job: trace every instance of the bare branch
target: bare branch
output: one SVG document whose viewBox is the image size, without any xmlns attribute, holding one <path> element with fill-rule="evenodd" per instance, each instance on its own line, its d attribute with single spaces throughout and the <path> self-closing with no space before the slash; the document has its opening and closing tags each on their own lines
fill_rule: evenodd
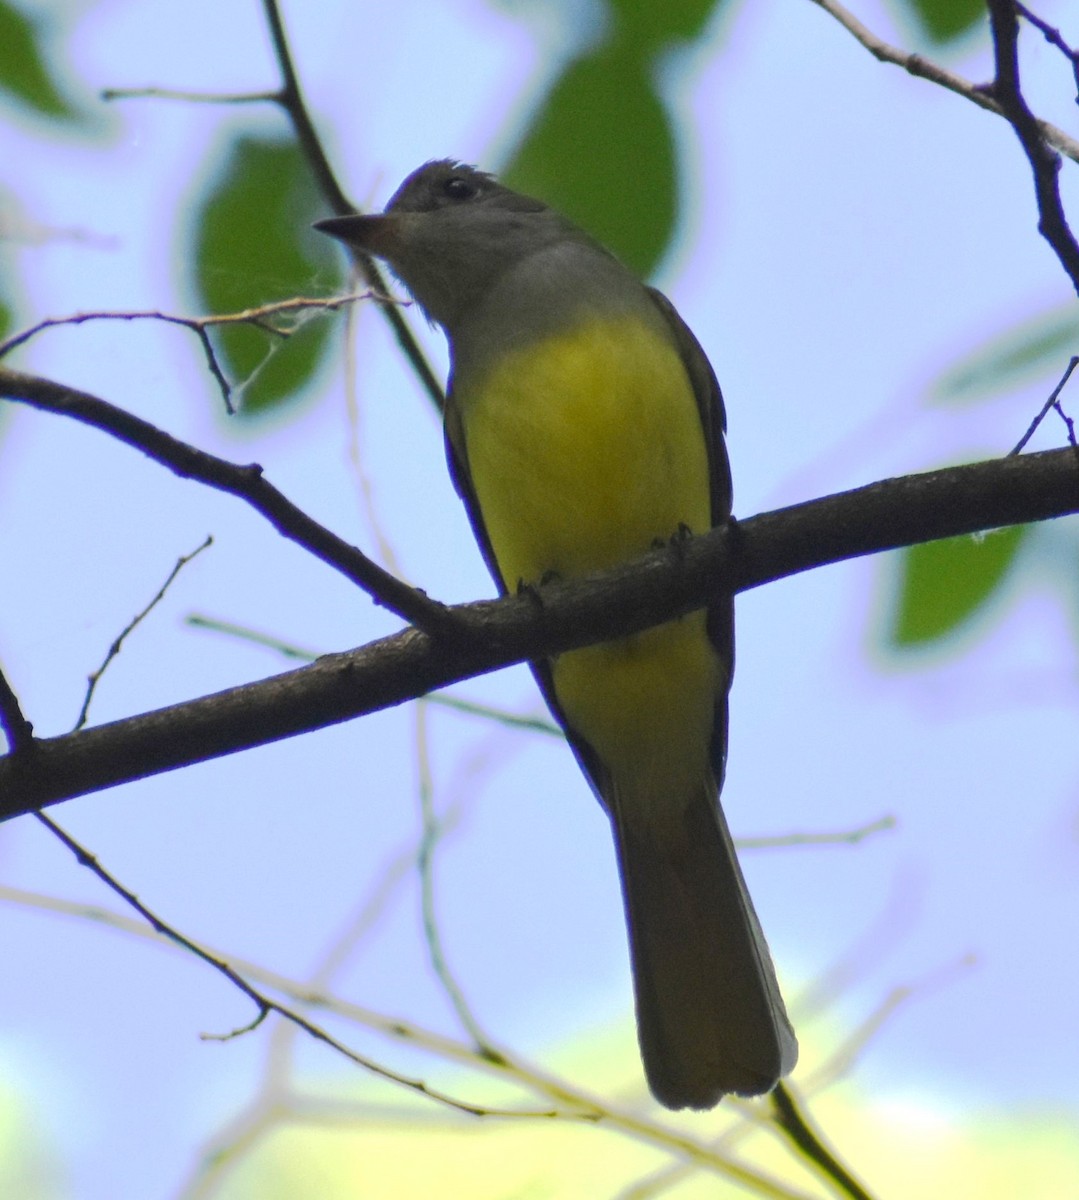
<svg viewBox="0 0 1079 1200">
<path fill-rule="evenodd" d="M 100 94 L 105 101 L 143 98 L 230 105 L 254 103 L 273 103 L 282 109 L 292 126 L 301 151 L 311 170 L 318 188 L 335 215 L 346 215 L 356 211 L 338 182 L 303 98 L 277 1 L 262 0 L 275 57 L 282 77 L 282 86 L 276 90 L 233 93 L 208 93 L 149 86 L 131 89 L 106 89 Z M 443 388 L 414 334 L 395 304 L 379 304 L 403 353 L 433 403 L 441 411 L 445 401 Z M 359 272 L 373 290 L 383 296 L 388 294 L 383 274 L 372 258 L 362 256 L 355 259 Z"/>
<path fill-rule="evenodd" d="M 188 103 L 222 104 L 227 105 L 253 103 L 278 102 L 279 92 L 272 91 L 229 93 L 223 92 L 198 92 L 151 86 L 136 88 L 113 88 L 103 89 L 100 93 L 100 98 L 106 102 L 133 99 L 158 99 L 175 100 Z"/>
<path fill-rule="evenodd" d="M 345 215 L 357 211 L 338 184 L 303 98 L 277 0 L 263 0 L 263 8 L 283 83 L 280 92 L 273 97 L 285 112 L 294 128 L 301 150 L 311 169 L 317 184 L 336 215 Z M 443 388 L 421 347 L 398 308 L 382 304 L 381 309 L 390 325 L 399 346 L 433 403 L 441 412 L 445 402 Z M 385 295 L 387 290 L 382 272 L 370 255 L 358 255 L 353 258 L 360 273 L 371 288 Z"/>
<path fill-rule="evenodd" d="M 1018 455 L 1026 446 L 1050 410 L 1055 408 L 1065 423 L 1069 444 L 1074 447 L 1076 443 L 1074 425 L 1071 419 L 1064 413 L 1059 401 L 1060 395 L 1079 362 L 1079 356 L 1072 356 L 1060 380 L 1039 412 L 1015 447 L 1010 451 L 1010 455 Z"/>
<path fill-rule="evenodd" d="M 163 598 L 183 567 L 211 545 L 213 540 L 209 534 L 204 542 L 188 555 L 181 556 L 174 565 L 165 581 L 152 599 L 128 624 L 111 644 L 101 664 L 88 678 L 88 686 L 78 718 L 74 726 L 74 730 L 80 730 L 85 724 L 96 687 L 111 662 L 120 652 L 124 642 L 131 632 L 141 623 Z"/>
<path fill-rule="evenodd" d="M 1079 512 L 1079 453 L 1065 449 L 946 469 L 882 482 L 720 527 L 703 536 L 675 542 L 610 572 L 573 581 L 555 581 L 517 596 L 456 606 L 447 612 L 464 637 L 435 639 L 415 628 L 263 681 L 62 737 L 36 741 L 32 765 L 10 755 L 0 759 L 0 819 L 78 795 L 310 731 L 386 708 L 500 667 L 628 635 L 702 607 L 717 589 L 745 590 L 816 567 L 902 546 Z"/>
<path fill-rule="evenodd" d="M 1039 216 L 1039 231 L 1053 249 L 1072 283 L 1073 288 L 1079 293 L 1079 247 L 1068 223 L 1059 189 L 1060 158 L 1047 141 L 1041 123 L 1035 118 L 1022 94 L 1018 60 L 1018 16 L 1014 0 L 988 0 L 996 73 L 990 91 L 1018 137 L 1032 169 Z"/>
<path fill-rule="evenodd" d="M 256 1029 L 270 1013 L 275 1013 L 369 1072 L 463 1113 L 474 1116 L 497 1115 L 505 1117 L 546 1117 L 556 1115 L 551 1112 L 527 1112 L 519 1110 L 498 1110 L 465 1102 L 430 1087 L 421 1080 L 396 1072 L 349 1048 L 295 1010 L 273 999 L 252 985 L 228 962 L 204 948 L 161 919 L 103 867 L 94 856 L 44 813 L 35 813 L 36 818 L 74 854 L 80 865 L 85 866 L 126 904 L 146 920 L 154 931 L 216 970 L 256 1006 L 256 1016 L 249 1024 L 224 1035 L 202 1035 L 206 1040 L 228 1040 Z"/>
<path fill-rule="evenodd" d="M 781 1080 L 770 1095 L 775 1121 L 795 1149 L 844 1195 L 853 1200 L 871 1200 L 871 1196 L 825 1144 L 821 1136 L 813 1127 L 807 1115 L 803 1110 L 790 1084 Z"/>
<path fill-rule="evenodd" d="M 269 29 L 274 53 L 282 78 L 282 86 L 273 98 L 284 110 L 292 124 L 302 151 L 311 169 L 318 187 L 337 214 L 352 211 L 351 205 L 337 181 L 304 101 L 285 32 L 277 0 L 263 0 L 263 10 Z"/>
<path fill-rule="evenodd" d="M 434 694 L 424 698 L 430 704 L 508 727 L 555 737 L 560 739 L 564 738 L 564 733 L 555 723 L 544 717 L 525 715 L 483 703 L 445 694 Z M 220 633 L 265 647 L 286 658 L 312 662 L 319 657 L 319 653 L 285 641 L 273 635 L 260 633 L 240 625 L 193 612 L 185 620 L 192 627 Z M 837 834 L 836 838 L 849 838 L 855 835 Z M 772 843 L 766 838 L 761 838 L 761 845 Z M 832 835 L 820 835 L 828 839 Z"/>
<path fill-rule="evenodd" d="M 426 702 L 421 700 L 416 707 L 421 825 L 421 834 L 416 863 L 420 881 L 421 909 L 425 942 L 431 967 L 464 1029 L 472 1039 L 479 1053 L 496 1061 L 504 1061 L 505 1057 L 483 1030 L 448 962 L 436 912 L 434 874 L 435 851 L 442 839 L 444 824 L 435 812 L 433 779 L 430 768 L 429 743 L 426 726 Z"/>
<path fill-rule="evenodd" d="M 738 1181 L 756 1194 L 776 1200 L 813 1200 L 806 1193 L 737 1160 L 723 1150 L 632 1109 L 624 1109 L 601 1102 L 575 1086 L 543 1072 L 517 1056 L 498 1061 L 479 1055 L 470 1046 L 397 1017 L 388 1017 L 258 965 L 230 957 L 231 968 L 291 998 L 297 1006 L 318 1008 L 377 1032 L 386 1037 L 522 1087 L 560 1108 L 552 1116 L 597 1125 L 670 1154 L 680 1160 Z M 119 914 L 0 884 L 0 900 L 97 921 L 133 936 L 151 939 L 172 949 L 183 949 L 167 934 L 154 934 L 141 923 Z M 741 1114 L 757 1112 L 761 1107 L 741 1104 L 728 1109 Z M 532 1117 L 546 1114 L 513 1110 L 506 1115 Z M 212 956 L 225 960 L 221 951 L 211 951 Z M 496 1110 L 483 1109 L 481 1115 L 495 1115 Z"/>
<path fill-rule="evenodd" d="M 256 1140 L 289 1120 L 314 1119 L 325 1124 L 326 1112 L 316 1113 L 310 1097 L 297 1095 L 292 1085 L 292 1049 L 302 1031 L 292 1024 L 281 1021 L 270 1032 L 259 1083 L 242 1109 L 212 1135 L 193 1167 L 186 1183 L 175 1192 L 176 1200 L 212 1195 L 215 1181 L 232 1168 Z M 416 861 L 416 846 L 410 843 L 389 858 L 375 875 L 367 895 L 323 951 L 313 970 L 291 988 L 292 994 L 302 991 L 305 999 L 313 993 L 326 994 L 338 974 L 385 913 L 393 896 L 399 892 Z M 259 980 L 259 971 L 251 965 L 243 970 L 250 980 Z M 286 995 L 290 991 L 277 987 Z"/>
<path fill-rule="evenodd" d="M 1079 52 L 1067 44 L 1059 30 L 1051 26 L 1022 3 L 1016 3 L 1017 13 L 1041 32 L 1048 43 L 1058 49 L 1070 63 L 1077 90 L 1079 93 Z M 1076 101 L 1079 103 L 1079 94 Z"/>
<path fill-rule="evenodd" d="M 893 816 L 886 815 L 874 821 L 848 830 L 831 832 L 794 833 L 769 837 L 740 837 L 736 839 L 736 844 L 740 850 L 774 849 L 806 846 L 835 845 L 854 846 L 877 834 L 893 830 L 897 823 Z"/>
<path fill-rule="evenodd" d="M 398 299 L 369 290 L 340 296 L 316 298 L 294 297 L 231 313 L 189 317 L 157 310 L 81 312 L 58 318 L 45 318 L 0 343 L 0 359 L 44 330 L 69 325 L 78 325 L 93 321 L 118 321 L 127 322 L 148 320 L 177 325 L 198 332 L 217 325 L 249 324 L 283 338 L 294 332 L 295 325 L 275 322 L 270 318 L 314 309 L 332 311 L 363 300 L 376 299 L 381 302 L 408 305 L 410 301 Z"/>
<path fill-rule="evenodd" d="M 454 624 L 446 609 L 398 579 L 302 511 L 264 478 L 260 465 L 236 465 L 184 443 L 147 422 L 92 395 L 44 379 L 19 373 L 0 366 L 0 396 L 26 403 L 41 410 L 66 416 L 97 428 L 139 450 L 179 475 L 241 498 L 263 515 L 281 533 L 359 585 L 378 603 L 421 628 L 443 631 Z"/>
<path fill-rule="evenodd" d="M 0 669 L 0 729 L 7 738 L 10 754 L 20 754 L 31 750 L 34 743 L 32 724 L 23 713 L 17 696 L 3 671 Z"/>
<path fill-rule="evenodd" d="M 564 737 L 563 731 L 552 721 L 544 717 L 524 715 L 494 706 L 446 694 L 434 694 L 426 697 L 427 702 L 433 705 L 492 722 L 508 727 L 555 737 L 560 739 Z M 197 613 L 186 616 L 186 622 L 192 627 L 231 636 L 271 650 L 285 658 L 313 662 L 320 656 L 318 652 L 285 641 L 274 635 L 261 633 L 250 628 Z M 769 839 L 761 839 L 762 845 Z"/>
<path fill-rule="evenodd" d="M 267 333 L 285 339 L 296 330 L 293 323 L 272 319 L 313 309 L 331 311 L 364 299 L 377 299 L 380 303 L 408 305 L 409 301 L 398 300 L 371 290 L 341 296 L 322 298 L 294 297 L 227 314 L 187 317 L 155 310 L 133 311 L 96 311 L 74 314 L 60 318 L 45 318 L 0 343 L 0 359 L 44 330 L 69 325 L 79 325 L 90 321 L 109 320 L 126 321 L 153 320 L 190 329 L 198 337 L 206 356 L 208 368 L 220 390 L 228 413 L 233 415 L 232 395 L 233 387 L 226 377 L 208 333 L 209 328 L 234 324 L 249 324 Z"/>
<path fill-rule="evenodd" d="M 951 72 L 917 54 L 906 52 L 883 41 L 836 0 L 811 0 L 834 18 L 879 61 L 899 66 L 913 76 L 925 79 L 959 95 L 985 110 L 1000 116 L 1006 115 L 1002 106 L 985 88 Z M 1073 161 L 1079 163 L 1079 142 L 1052 124 L 1038 120 L 1036 124 L 1040 135 L 1049 145 Z"/>
</svg>

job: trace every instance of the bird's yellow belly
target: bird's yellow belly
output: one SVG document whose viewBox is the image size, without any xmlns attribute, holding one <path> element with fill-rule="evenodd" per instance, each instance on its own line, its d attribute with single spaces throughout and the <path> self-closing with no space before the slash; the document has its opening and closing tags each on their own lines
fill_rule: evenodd
<svg viewBox="0 0 1079 1200">
<path fill-rule="evenodd" d="M 554 572 L 565 579 L 608 568 L 647 552 L 657 539 L 668 539 L 682 527 L 700 533 L 711 527 L 709 471 L 704 431 L 689 378 L 675 348 L 651 327 L 633 318 L 593 322 L 507 355 L 468 395 L 459 397 L 469 471 L 490 542 L 507 590 Z M 567 719 L 607 764 L 622 764 L 627 773 L 665 779 L 668 788 L 683 771 L 700 778 L 705 766 L 718 671 L 701 612 L 630 638 L 561 655 L 552 664 L 554 688 Z"/>
<path fill-rule="evenodd" d="M 675 348 L 643 322 L 626 320 L 598 322 L 507 355 L 464 402 L 462 417 L 470 472 L 488 534 L 506 586 L 512 590 L 520 580 L 535 582 L 551 571 L 567 577 L 607 568 L 648 551 L 656 539 L 668 539 L 683 525 L 699 533 L 711 526 L 708 462 L 702 425 L 688 376 Z"/>
</svg>

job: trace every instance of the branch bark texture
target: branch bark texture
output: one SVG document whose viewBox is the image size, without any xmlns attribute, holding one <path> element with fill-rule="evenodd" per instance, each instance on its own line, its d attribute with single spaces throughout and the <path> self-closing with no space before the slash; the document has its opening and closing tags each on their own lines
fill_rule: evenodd
<svg viewBox="0 0 1079 1200">
<path fill-rule="evenodd" d="M 412 628 L 346 653 L 327 655 L 306 667 L 161 710 L 31 744 L 0 759 L 0 820 L 108 787 L 279 740 L 387 708 L 499 667 L 632 633 L 703 606 L 718 587 L 741 591 L 827 564 L 926 541 L 1079 512 L 1079 452 L 1071 448 L 950 468 L 886 481 L 761 515 L 661 549 L 616 571 L 569 583 L 559 582 L 503 600 L 472 603 L 453 608 L 455 634 L 434 636 Z"/>
</svg>

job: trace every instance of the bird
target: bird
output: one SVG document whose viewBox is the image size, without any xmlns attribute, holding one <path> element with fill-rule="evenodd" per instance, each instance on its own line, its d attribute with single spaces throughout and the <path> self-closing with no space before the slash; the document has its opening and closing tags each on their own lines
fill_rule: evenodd
<svg viewBox="0 0 1079 1200">
<path fill-rule="evenodd" d="M 449 343 L 450 363 L 444 418 L 448 464 L 481 551 L 501 594 L 610 569 L 674 538 L 703 533 L 730 520 L 732 499 L 722 394 L 707 355 L 667 297 L 646 284 L 600 243 L 546 203 L 506 187 L 491 174 L 452 159 L 428 161 L 405 178 L 382 214 L 353 214 L 324 219 L 314 226 L 358 253 L 382 258 Z M 724 1095 L 761 1096 L 794 1068 L 798 1050 L 772 961 L 719 801 L 727 755 L 728 697 L 734 666 L 733 595 L 721 590 L 700 610 L 639 633 L 534 661 L 532 672 L 612 828 L 628 932 L 639 1045 L 647 1084 L 658 1102 L 671 1109 L 711 1109 Z"/>
</svg>

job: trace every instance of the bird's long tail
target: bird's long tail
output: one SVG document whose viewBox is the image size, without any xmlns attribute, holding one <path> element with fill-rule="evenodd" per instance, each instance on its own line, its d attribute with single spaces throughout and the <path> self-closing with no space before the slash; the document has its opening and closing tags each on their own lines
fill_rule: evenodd
<svg viewBox="0 0 1079 1200">
<path fill-rule="evenodd" d="M 740 869 L 731 837 L 710 779 L 681 804 L 641 804 L 639 798 L 608 796 L 616 842 L 631 949 L 640 1048 L 650 1088 L 659 1101 L 670 1108 L 711 1108 L 723 1094 L 757 1095 L 767 1091 L 794 1066 L 798 1047 L 782 999 L 769 952 Z"/>
</svg>

